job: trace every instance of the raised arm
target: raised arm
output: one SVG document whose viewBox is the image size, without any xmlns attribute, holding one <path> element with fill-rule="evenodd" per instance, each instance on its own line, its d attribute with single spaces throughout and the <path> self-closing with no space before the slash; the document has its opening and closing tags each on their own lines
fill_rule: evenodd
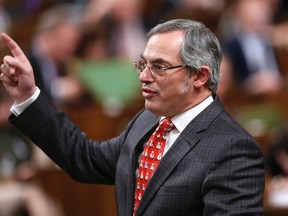
<svg viewBox="0 0 288 216">
<path fill-rule="evenodd" d="M 14 99 L 16 103 L 20 103 L 26 100 L 32 96 L 36 92 L 36 87 L 32 67 L 29 61 L 21 49 L 15 41 L 11 37 L 4 33 L 2 33 L 1 38 L 10 50 L 13 56 L 8 56 L 8 55 L 3 58 L 3 62 L 1 65 L 1 73 L 0 78 L 3 84 L 10 96 Z"/>
</svg>

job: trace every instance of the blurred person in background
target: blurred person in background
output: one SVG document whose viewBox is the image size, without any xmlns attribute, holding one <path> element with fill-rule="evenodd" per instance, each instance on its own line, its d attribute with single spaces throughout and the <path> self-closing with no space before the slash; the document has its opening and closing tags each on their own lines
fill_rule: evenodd
<svg viewBox="0 0 288 216">
<path fill-rule="evenodd" d="M 63 216 L 65 215 L 61 205 L 53 198 L 48 195 L 48 194 L 38 181 L 34 178 L 38 169 L 41 168 L 41 164 L 43 160 L 43 154 L 41 151 L 41 160 L 39 161 L 32 152 L 39 151 L 39 149 L 30 145 L 31 150 L 28 145 L 24 143 L 19 134 L 15 135 L 3 140 L 3 136 L 0 137 L 1 146 L 0 159 L 0 216 L 41 216 Z M 51 161 L 47 157 L 47 161 Z"/>
<path fill-rule="evenodd" d="M 110 29 L 107 24 L 108 23 L 102 22 L 95 25 L 91 29 L 87 30 L 82 33 L 81 39 L 76 52 L 76 57 L 83 61 L 96 62 L 100 61 L 104 61 L 110 58 L 111 58 L 111 52 L 109 51 L 109 47 Z"/>
<path fill-rule="evenodd" d="M 126 59 L 133 63 L 138 59 L 146 44 L 146 33 L 142 19 L 142 4 L 137 0 L 126 0 L 124 5 L 122 0 L 116 0 L 114 5 L 111 10 L 110 15 L 111 28 L 113 29 L 111 33 L 111 45 L 112 55 L 121 59 Z"/>
<path fill-rule="evenodd" d="M 79 77 L 96 101 L 100 103 L 106 116 L 113 117 L 119 116 L 125 112 L 126 108 L 131 108 L 138 104 L 140 99 L 137 93 L 141 87 L 137 82 L 137 77 L 134 72 L 134 68 L 131 66 L 139 57 L 145 46 L 146 40 L 146 34 L 144 24 L 142 20 L 142 3 L 137 0 L 128 0 L 124 3 L 120 0 L 95 0 L 90 2 L 84 14 L 85 19 L 84 22 L 83 36 L 78 51 L 79 56 L 78 73 Z M 97 77 L 102 77 L 100 83 Z"/>
<path fill-rule="evenodd" d="M 288 123 L 285 123 L 275 135 L 273 141 L 270 146 L 271 146 L 271 150 L 270 148 L 266 157 L 266 165 L 268 174 L 273 177 L 279 175 L 283 176 L 288 177 Z"/>
<path fill-rule="evenodd" d="M 284 123 L 274 135 L 273 140 L 265 156 L 265 162 L 267 177 L 269 180 L 266 185 L 267 195 L 267 200 L 269 205 L 279 207 L 288 207 L 288 122 Z"/>
<path fill-rule="evenodd" d="M 141 52 L 144 48 L 146 43 L 146 32 L 144 24 L 142 18 L 142 3 L 137 0 L 128 0 L 124 3 L 120 0 L 95 0 L 90 2 L 85 13 L 85 19 L 86 29 L 93 28 L 100 22 L 105 22 L 109 28 L 110 33 L 108 45 L 111 57 L 125 60 L 131 63 L 137 60 Z"/>
<path fill-rule="evenodd" d="M 274 1 L 272 0 L 265 1 L 261 0 L 238 0 L 232 2 L 229 13 L 224 14 L 220 23 L 220 27 L 223 49 L 223 53 L 231 66 L 232 71 L 223 71 L 224 74 L 232 74 L 233 79 L 240 89 L 253 94 L 273 93 L 277 92 L 281 89 L 282 83 L 281 75 L 279 71 L 276 57 L 271 42 L 270 31 L 273 21 L 274 7 Z"/>
<path fill-rule="evenodd" d="M 217 13 L 221 12 L 224 7 L 226 3 L 225 0 L 201 0 L 203 1 L 195 0 L 177 0 L 178 7 L 182 8 L 183 9 L 188 9 L 188 8 L 196 11 L 197 10 L 201 10 L 213 12 L 213 11 Z"/>
<path fill-rule="evenodd" d="M 34 36 L 31 43 L 31 48 L 28 53 L 28 57 L 34 69 L 35 80 L 40 89 L 44 92 L 56 103 L 60 105 L 67 104 L 72 104 L 80 101 L 84 93 L 84 89 L 79 80 L 74 76 L 72 72 L 68 70 L 68 64 L 72 61 L 81 36 L 80 27 L 82 16 L 81 11 L 73 5 L 69 4 L 59 4 L 43 12 L 38 22 Z"/>
</svg>

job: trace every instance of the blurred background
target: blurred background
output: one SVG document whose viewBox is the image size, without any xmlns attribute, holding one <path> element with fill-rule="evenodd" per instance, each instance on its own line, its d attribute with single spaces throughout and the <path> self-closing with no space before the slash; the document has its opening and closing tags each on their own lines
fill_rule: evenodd
<svg viewBox="0 0 288 216">
<path fill-rule="evenodd" d="M 0 33 L 5 32 L 11 35 L 23 49 L 33 66 L 37 85 L 48 95 L 58 108 L 64 110 L 77 125 L 92 139 L 102 140 L 118 135 L 132 118 L 144 105 L 141 95 L 138 77 L 134 70 L 133 62 L 137 60 L 145 47 L 147 31 L 158 23 L 174 18 L 187 18 L 203 22 L 217 35 L 222 45 L 223 53 L 220 76 L 221 78 L 218 92 L 230 114 L 246 128 L 258 142 L 264 154 L 266 170 L 265 215 L 288 215 L 288 56 L 288 1 L 281 0 L 128 0 L 124 1 L 118 0 L 0 0 Z M 28 140 L 11 127 L 7 120 L 12 102 L 1 85 L 0 90 L 0 216 L 96 216 L 116 215 L 113 186 L 99 185 L 84 185 L 73 181 Z M 10 53 L 0 41 L 0 58 Z"/>
</svg>

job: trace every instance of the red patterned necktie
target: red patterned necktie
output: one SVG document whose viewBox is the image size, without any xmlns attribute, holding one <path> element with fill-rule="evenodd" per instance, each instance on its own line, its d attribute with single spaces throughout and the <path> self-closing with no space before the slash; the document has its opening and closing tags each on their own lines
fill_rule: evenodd
<svg viewBox="0 0 288 216">
<path fill-rule="evenodd" d="M 139 159 L 139 166 L 137 171 L 136 188 L 135 192 L 134 209 L 133 215 L 134 215 L 139 205 L 145 190 L 154 172 L 158 166 L 163 155 L 164 150 L 166 142 L 167 133 L 174 129 L 174 125 L 170 119 L 163 119 L 159 125 L 146 144 L 143 152 Z"/>
</svg>

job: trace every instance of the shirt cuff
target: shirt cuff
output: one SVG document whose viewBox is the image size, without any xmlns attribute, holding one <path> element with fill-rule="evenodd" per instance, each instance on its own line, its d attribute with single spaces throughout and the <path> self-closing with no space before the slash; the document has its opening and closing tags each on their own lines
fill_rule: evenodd
<svg viewBox="0 0 288 216">
<path fill-rule="evenodd" d="M 40 89 L 37 87 L 36 86 L 36 90 L 35 92 L 30 98 L 23 102 L 19 104 L 14 103 L 10 109 L 11 112 L 16 116 L 18 116 L 29 106 L 37 99 L 40 93 Z"/>
</svg>

